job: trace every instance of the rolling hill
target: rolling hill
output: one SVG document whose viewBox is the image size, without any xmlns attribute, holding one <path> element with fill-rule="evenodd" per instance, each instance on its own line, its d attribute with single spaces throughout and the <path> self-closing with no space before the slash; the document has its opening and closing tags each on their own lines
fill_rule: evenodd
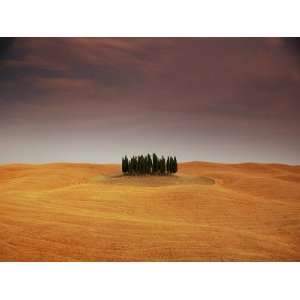
<svg viewBox="0 0 300 300">
<path fill-rule="evenodd" d="M 49 164 L 39 165 L 17 164 L 0 166 L 0 261 L 300 261 L 300 166 L 293 166 L 277 164 L 223 164 L 200 162 L 180 163 L 178 174 L 171 176 L 150 176 L 132 177 L 120 175 L 120 165 L 72 164 Z"/>
</svg>

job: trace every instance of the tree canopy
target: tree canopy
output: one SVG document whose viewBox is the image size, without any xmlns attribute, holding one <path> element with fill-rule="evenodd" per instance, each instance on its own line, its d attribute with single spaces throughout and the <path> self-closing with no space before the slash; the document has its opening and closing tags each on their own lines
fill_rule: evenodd
<svg viewBox="0 0 300 300">
<path fill-rule="evenodd" d="M 151 157 L 150 153 L 144 156 L 145 155 L 132 156 L 129 160 L 126 154 L 122 161 L 122 170 L 123 174 L 128 175 L 144 175 L 148 174 L 153 175 L 169 175 L 177 172 L 178 168 L 177 165 L 177 161 L 176 157 L 168 156 L 166 160 L 162 155 L 160 159 L 154 152 Z"/>
</svg>

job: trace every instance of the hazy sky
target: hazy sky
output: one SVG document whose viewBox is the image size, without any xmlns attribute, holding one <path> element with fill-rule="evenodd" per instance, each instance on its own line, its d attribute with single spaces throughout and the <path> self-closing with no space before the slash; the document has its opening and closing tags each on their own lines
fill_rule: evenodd
<svg viewBox="0 0 300 300">
<path fill-rule="evenodd" d="M 298 39 L 240 38 L 171 38 L 136 38 L 27 38 L 5 39 L 0 40 L 0 163 L 69 161 L 78 162 L 119 162 L 122 156 L 141 153 L 175 154 L 180 162 L 194 160 L 229 162 L 275 162 L 300 164 L 300 44 Z"/>
</svg>

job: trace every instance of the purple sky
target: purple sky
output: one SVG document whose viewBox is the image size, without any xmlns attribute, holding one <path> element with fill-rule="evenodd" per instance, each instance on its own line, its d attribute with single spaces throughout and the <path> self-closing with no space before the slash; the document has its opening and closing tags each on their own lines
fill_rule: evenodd
<svg viewBox="0 0 300 300">
<path fill-rule="evenodd" d="M 86 162 L 118 162 L 124 154 L 152 153 L 177 155 L 179 161 L 194 160 L 228 162 L 275 162 L 300 164 L 300 44 L 298 39 L 262 38 L 180 38 L 176 39 L 160 38 L 122 38 L 27 38 L 5 39 L 0 40 L 0 163 L 21 162 L 31 162 L 35 163 L 59 161 Z"/>
</svg>

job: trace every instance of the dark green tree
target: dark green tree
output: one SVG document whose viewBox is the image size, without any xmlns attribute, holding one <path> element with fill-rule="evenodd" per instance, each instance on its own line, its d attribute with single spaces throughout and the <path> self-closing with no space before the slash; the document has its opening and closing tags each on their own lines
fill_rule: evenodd
<svg viewBox="0 0 300 300">
<path fill-rule="evenodd" d="M 132 160 L 133 159 L 131 159 L 128 164 L 128 174 L 131 175 L 133 174 L 133 170 L 132 165 L 133 167 Z"/>
<path fill-rule="evenodd" d="M 160 160 L 160 173 L 161 175 L 165 175 L 166 167 L 165 160 L 166 159 L 162 156 Z"/>
<path fill-rule="evenodd" d="M 133 158 L 133 165 L 134 173 L 137 174 L 138 170 L 138 159 L 135 155 Z"/>
<path fill-rule="evenodd" d="M 169 170 L 171 174 L 173 173 L 174 165 L 173 158 L 174 157 L 170 156 L 169 163 Z"/>
<path fill-rule="evenodd" d="M 144 160 L 144 174 L 148 174 L 148 157 L 149 156 L 145 155 Z"/>
<path fill-rule="evenodd" d="M 140 156 L 142 155 L 138 156 L 137 167 L 137 172 L 138 174 L 142 174 L 142 156 Z"/>
<path fill-rule="evenodd" d="M 139 175 L 140 171 L 140 156 L 138 156 L 137 159 L 137 169 L 136 170 Z"/>
<path fill-rule="evenodd" d="M 131 170 L 131 174 L 134 174 L 136 171 L 135 161 L 135 157 L 133 156 L 130 160 Z"/>
<path fill-rule="evenodd" d="M 176 173 L 178 171 L 177 162 L 176 156 L 174 156 L 174 173 Z"/>
<path fill-rule="evenodd" d="M 148 154 L 147 157 L 147 174 L 151 174 L 152 172 L 152 160 L 150 154 Z"/>
<path fill-rule="evenodd" d="M 129 161 L 127 156 L 125 156 L 125 165 L 126 171 L 128 174 L 128 169 Z"/>
<path fill-rule="evenodd" d="M 125 173 L 125 160 L 122 156 L 122 172 Z"/>
<path fill-rule="evenodd" d="M 144 161 L 144 157 L 142 154 L 140 157 L 140 174 L 144 174 L 145 165 Z"/>
<path fill-rule="evenodd" d="M 148 159 L 146 155 L 144 157 L 144 174 L 148 174 Z"/>
<path fill-rule="evenodd" d="M 122 157 L 122 172 L 124 173 L 128 173 L 129 169 L 128 171 L 128 159 L 126 155 L 125 156 L 124 160 Z"/>
<path fill-rule="evenodd" d="M 166 166 L 167 174 L 171 173 L 170 172 L 170 159 L 168 155 L 167 160 Z"/>
<path fill-rule="evenodd" d="M 154 153 L 153 154 L 153 160 L 152 165 L 153 163 L 152 168 L 152 174 L 156 174 L 157 173 L 159 168 L 158 159 L 157 155 Z"/>
</svg>

